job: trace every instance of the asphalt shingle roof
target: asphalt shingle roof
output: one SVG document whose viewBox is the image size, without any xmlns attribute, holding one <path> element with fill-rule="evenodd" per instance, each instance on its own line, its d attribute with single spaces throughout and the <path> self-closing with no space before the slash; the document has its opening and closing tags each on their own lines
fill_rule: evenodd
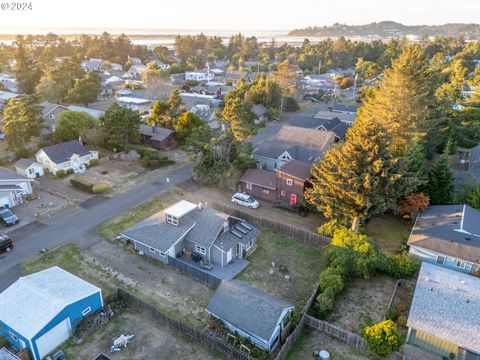
<svg viewBox="0 0 480 360">
<path fill-rule="evenodd" d="M 159 127 L 155 127 L 147 125 L 142 124 L 141 126 L 140 124 L 140 132 L 142 135 L 149 136 L 152 140 L 161 141 L 165 140 L 165 139 L 173 133 L 173 130 L 165 128 Z"/>
<path fill-rule="evenodd" d="M 275 172 L 268 171 L 262 169 L 255 168 L 251 169 L 248 169 L 243 175 L 240 179 L 240 181 L 250 183 L 270 189 L 275 190 L 277 186 L 276 185 L 277 180 Z"/>
<path fill-rule="evenodd" d="M 456 258 L 476 263 L 480 262 L 480 212 L 466 205 L 436 205 L 430 207 L 418 216 L 417 220 L 408 240 L 407 244 L 427 249 Z"/>
<path fill-rule="evenodd" d="M 480 145 L 478 145 L 470 150 L 470 157 L 468 170 L 476 182 L 480 182 Z"/>
<path fill-rule="evenodd" d="M 232 280 L 221 282 L 206 309 L 208 312 L 240 329 L 267 341 L 269 341 L 284 309 L 294 307 L 292 304 L 275 297 L 261 290 L 248 285 L 246 283 L 236 280 Z"/>
<path fill-rule="evenodd" d="M 42 149 L 54 163 L 59 164 L 67 161 L 71 158 L 74 153 L 80 156 L 84 156 L 90 154 L 90 150 L 79 142 L 78 140 L 73 140 L 66 142 L 57 144 L 46 147 Z"/>
<path fill-rule="evenodd" d="M 314 129 L 320 129 L 334 132 L 337 137 L 341 140 L 345 139 L 347 131 L 351 127 L 351 123 L 342 121 L 336 117 L 332 118 L 321 118 L 306 116 L 293 116 L 288 122 L 288 124 L 299 127 Z"/>
<path fill-rule="evenodd" d="M 290 175 L 302 180 L 308 180 L 311 176 L 311 165 L 308 163 L 293 159 L 282 165 L 278 171 L 282 172 L 286 174 Z"/>
<path fill-rule="evenodd" d="M 15 172 L 7 168 L 3 167 L 0 166 L 0 181 L 7 180 L 28 180 L 25 176 L 18 174 Z"/>
<path fill-rule="evenodd" d="M 227 251 L 233 246 L 237 243 L 240 243 L 245 245 L 255 238 L 260 234 L 260 230 L 248 224 L 248 226 L 251 230 L 241 226 L 239 221 L 233 228 L 236 232 L 242 235 L 242 238 L 239 238 L 230 231 L 223 232 L 219 237 L 215 240 L 214 245 L 218 247 L 224 251 Z M 246 234 L 243 233 L 246 232 Z"/>
<path fill-rule="evenodd" d="M 423 262 L 419 273 L 407 323 L 408 327 L 421 331 L 452 343 L 468 350 L 480 352 L 480 316 L 480 279 L 473 276 L 431 264 Z"/>
<path fill-rule="evenodd" d="M 17 167 L 21 169 L 25 170 L 35 162 L 33 160 L 27 159 L 22 158 L 16 161 L 18 162 L 15 163 L 15 167 Z"/>
</svg>

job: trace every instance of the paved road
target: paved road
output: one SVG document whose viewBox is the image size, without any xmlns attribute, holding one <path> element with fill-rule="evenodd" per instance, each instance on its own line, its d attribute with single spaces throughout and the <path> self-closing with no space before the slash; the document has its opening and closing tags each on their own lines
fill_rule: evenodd
<svg viewBox="0 0 480 360">
<path fill-rule="evenodd" d="M 193 165 L 189 164 L 171 172 L 166 176 L 170 179 L 168 184 L 165 177 L 156 179 L 127 192 L 111 198 L 98 196 L 92 198 L 79 205 L 69 208 L 52 218 L 31 223 L 10 233 L 15 242 L 15 246 L 13 250 L 0 256 L 0 291 L 2 291 L 12 283 L 21 275 L 20 264 L 38 253 L 40 248 L 51 248 L 63 243 L 73 243 L 82 249 L 88 248 L 99 240 L 96 230 L 101 223 L 127 209 L 151 198 L 161 191 L 189 180 L 191 176 Z"/>
</svg>

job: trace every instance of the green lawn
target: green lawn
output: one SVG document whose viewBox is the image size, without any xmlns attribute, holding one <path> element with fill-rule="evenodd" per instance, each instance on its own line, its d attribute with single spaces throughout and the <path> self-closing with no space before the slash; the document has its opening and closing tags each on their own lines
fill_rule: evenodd
<svg viewBox="0 0 480 360">
<path fill-rule="evenodd" d="M 368 222 L 365 227 L 365 234 L 372 238 L 374 243 L 378 245 L 383 250 L 392 254 L 397 253 L 400 247 L 405 244 L 412 228 L 412 222 L 403 219 L 399 216 L 395 216 L 390 214 L 375 217 Z"/>
<path fill-rule="evenodd" d="M 292 303 L 300 309 L 303 307 L 310 296 L 318 280 L 318 276 L 323 268 L 323 249 L 307 245 L 288 237 L 269 231 L 263 230 L 258 239 L 257 249 L 247 260 L 251 262 L 248 266 L 237 278 L 251 284 Z M 282 273 L 279 269 L 280 265 L 287 267 L 287 273 Z M 286 280 L 284 275 L 289 275 L 290 279 Z M 275 269 L 272 268 L 272 262 L 275 262 Z M 272 276 L 268 271 L 274 270 Z"/>
<path fill-rule="evenodd" d="M 160 211 L 169 205 L 179 200 L 183 194 L 181 190 L 177 188 L 175 188 L 160 194 L 152 199 L 128 210 L 116 217 L 104 223 L 98 228 L 98 232 L 107 240 L 112 240 L 120 233 L 126 229 L 156 213 L 156 212 Z"/>
</svg>

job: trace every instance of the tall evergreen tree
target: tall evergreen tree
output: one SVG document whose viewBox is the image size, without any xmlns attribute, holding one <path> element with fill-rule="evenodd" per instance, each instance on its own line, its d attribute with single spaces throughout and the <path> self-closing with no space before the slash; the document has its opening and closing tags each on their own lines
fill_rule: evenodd
<svg viewBox="0 0 480 360">
<path fill-rule="evenodd" d="M 428 174 L 428 179 L 429 179 L 427 191 L 430 198 L 431 204 L 448 204 L 452 201 L 454 189 L 453 179 L 453 175 L 451 170 L 447 153 L 444 153 L 439 159 L 431 168 Z"/>
<path fill-rule="evenodd" d="M 134 143 L 139 140 L 139 127 L 141 120 L 140 116 L 137 111 L 132 110 L 114 103 L 107 110 L 100 118 L 100 122 L 105 133 L 105 140 L 106 144 L 109 148 L 118 150 L 121 149 L 127 149 L 129 143 Z"/>
<path fill-rule="evenodd" d="M 255 116 L 250 105 L 242 101 L 241 97 L 232 97 L 227 100 L 222 113 L 222 118 L 228 125 L 236 140 L 242 142 L 255 133 L 254 122 Z"/>
<path fill-rule="evenodd" d="M 20 92 L 27 94 L 33 94 L 41 76 L 41 71 L 36 65 L 31 55 L 27 50 L 24 44 L 23 37 L 17 37 L 17 47 L 15 51 L 15 62 L 16 60 L 15 69 L 16 79 Z"/>
<path fill-rule="evenodd" d="M 96 71 L 90 71 L 85 77 L 76 81 L 74 86 L 69 92 L 67 97 L 69 101 L 87 106 L 90 102 L 95 102 L 100 94 L 101 90 L 101 79 L 99 73 Z"/>
<path fill-rule="evenodd" d="M 399 184 L 402 180 L 400 173 L 400 165 L 398 159 L 394 159 L 391 155 L 389 147 L 389 137 L 386 129 L 371 118 L 364 118 L 357 121 L 347 134 L 347 140 L 341 148 L 337 147 L 329 150 L 320 161 L 313 166 L 312 171 L 313 178 L 312 187 L 306 190 L 305 198 L 328 218 L 351 222 L 354 230 L 358 229 L 359 221 L 367 219 L 374 215 L 382 213 L 389 208 L 394 206 L 399 195 Z"/>
</svg>

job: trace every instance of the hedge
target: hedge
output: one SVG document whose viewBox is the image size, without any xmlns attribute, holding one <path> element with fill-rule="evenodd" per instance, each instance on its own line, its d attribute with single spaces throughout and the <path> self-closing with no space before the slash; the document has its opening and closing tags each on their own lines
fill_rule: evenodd
<svg viewBox="0 0 480 360">
<path fill-rule="evenodd" d="M 108 184 L 104 183 L 97 183 L 99 184 L 95 184 L 92 188 L 92 192 L 95 194 L 98 194 L 103 193 L 109 190 L 110 186 Z"/>
<path fill-rule="evenodd" d="M 58 170 L 55 174 L 57 177 L 61 178 L 65 176 L 66 174 L 67 173 L 63 170 L 62 169 Z"/>
<path fill-rule="evenodd" d="M 82 179 L 78 178 L 72 178 L 71 180 L 70 178 L 70 183 L 75 187 L 82 190 L 92 193 L 93 193 L 93 190 L 94 184 L 88 182 Z"/>
</svg>

